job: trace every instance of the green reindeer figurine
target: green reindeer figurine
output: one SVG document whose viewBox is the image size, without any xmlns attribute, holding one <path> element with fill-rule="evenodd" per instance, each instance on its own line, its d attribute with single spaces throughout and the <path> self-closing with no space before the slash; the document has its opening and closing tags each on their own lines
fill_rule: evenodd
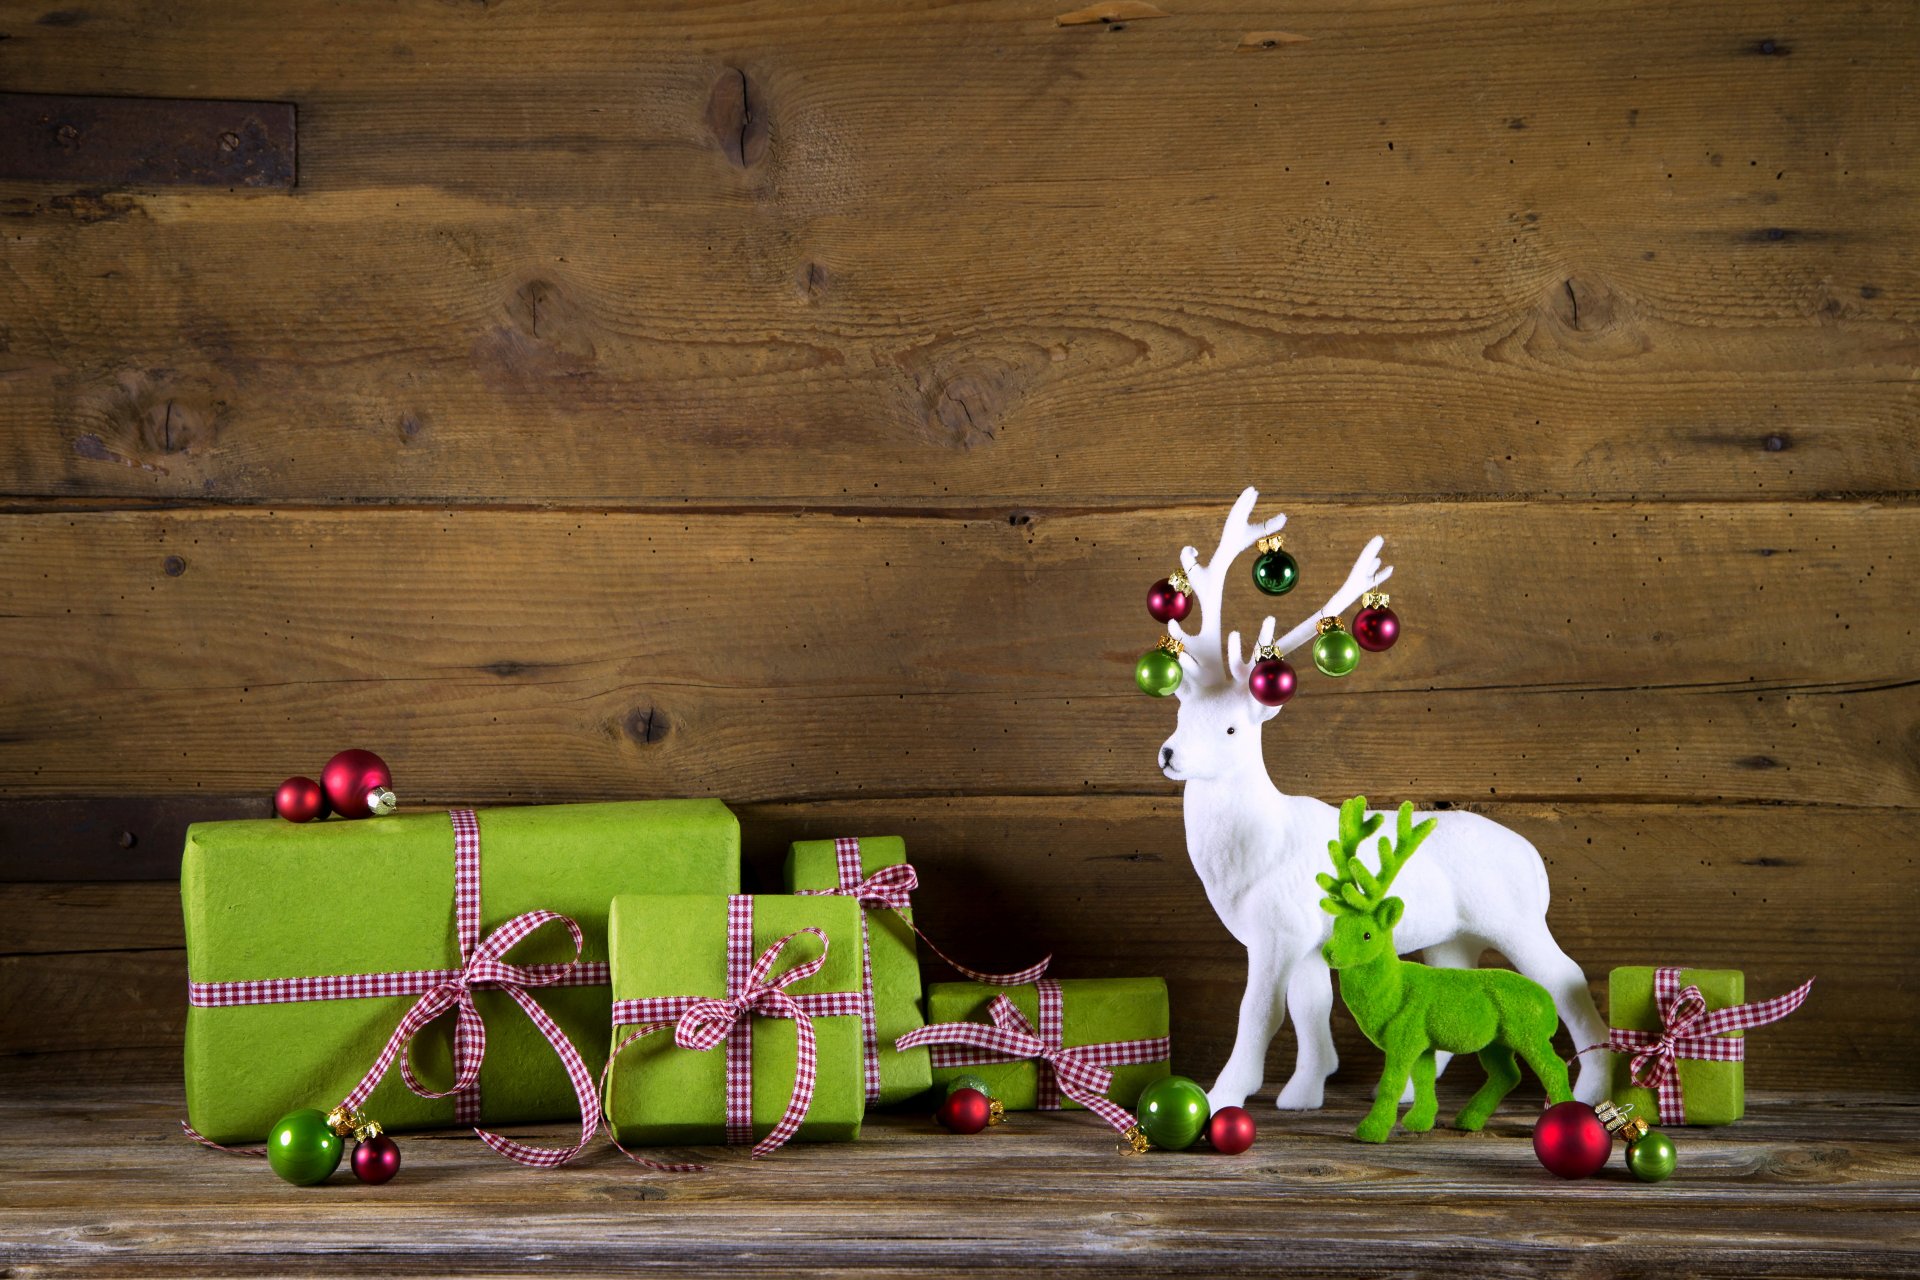
<svg viewBox="0 0 1920 1280">
<path fill-rule="evenodd" d="M 1489 1077 L 1456 1117 L 1456 1128 L 1479 1131 L 1502 1099 L 1521 1081 L 1516 1053 L 1544 1083 L 1550 1104 L 1572 1098 L 1565 1065 L 1550 1046 L 1560 1018 L 1547 989 L 1518 973 L 1499 969 L 1434 968 L 1397 957 L 1392 932 L 1404 912 L 1403 900 L 1386 894 L 1396 875 L 1436 824 L 1432 817 L 1414 827 L 1410 802 L 1399 808 L 1396 839 L 1379 838 L 1379 871 L 1376 876 L 1355 856 L 1362 841 L 1380 827 L 1384 815 L 1366 816 L 1365 797 L 1354 797 L 1340 807 L 1338 840 L 1327 842 L 1336 874 L 1316 877 L 1328 896 L 1320 904 L 1335 920 L 1323 953 L 1329 965 L 1340 972 L 1340 994 L 1365 1036 L 1387 1056 L 1372 1108 L 1354 1132 L 1359 1141 L 1385 1142 L 1392 1131 L 1399 1100 L 1411 1075 L 1416 1098 L 1401 1122 L 1409 1132 L 1431 1130 L 1437 1114 L 1435 1052 L 1477 1053 Z"/>
</svg>

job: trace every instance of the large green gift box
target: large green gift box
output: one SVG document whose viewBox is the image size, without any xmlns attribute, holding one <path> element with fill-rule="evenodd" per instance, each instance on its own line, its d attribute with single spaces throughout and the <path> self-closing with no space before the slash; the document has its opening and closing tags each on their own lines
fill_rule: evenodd
<svg viewBox="0 0 1920 1280">
<path fill-rule="evenodd" d="M 991 1023 L 990 1004 L 1003 993 L 1040 1037 L 1067 1048 L 1095 1045 L 1132 1046 L 1109 1056 L 1117 1059 L 1107 1097 L 1122 1107 L 1132 1108 L 1145 1085 L 1170 1074 L 1167 1050 L 1169 1007 L 1165 981 L 1159 977 L 1048 980 L 1016 987 L 994 987 L 971 982 L 934 982 L 927 989 L 928 1026 L 965 1021 Z M 975 1077 L 987 1085 L 989 1094 L 1010 1111 L 1039 1109 L 1043 1103 L 1042 1067 L 1035 1061 L 973 1063 L 962 1060 L 980 1056 L 963 1047 L 935 1044 L 930 1048 L 935 1091 L 942 1093 L 961 1077 Z M 1135 1061 L 1146 1042 L 1157 1042 L 1152 1060 Z M 1059 1001 L 1042 1001 L 1042 986 L 1054 987 Z M 1060 1107 L 1081 1109 L 1071 1098 L 1060 1097 Z"/>
<path fill-rule="evenodd" d="M 462 956 L 456 923 L 454 831 L 447 812 L 295 824 L 276 819 L 198 823 L 187 830 L 181 877 L 190 992 L 184 1055 L 189 1121 L 199 1133 L 216 1142 L 258 1141 L 283 1114 L 302 1107 L 328 1108 L 341 1101 L 369 1069 L 420 993 L 230 1005 L 216 1003 L 265 980 L 461 970 Z M 478 810 L 480 937 L 520 914 L 542 908 L 572 918 L 584 932 L 583 961 L 605 966 L 608 902 L 619 892 L 730 893 L 739 888 L 739 828 L 734 815 L 717 800 L 695 799 Z M 580 1104 L 554 1049 L 504 990 L 479 988 L 471 994 L 487 1030 L 479 1080 L 480 1118 L 492 1124 L 576 1118 Z M 608 1051 L 609 986 L 527 987 L 594 1069 Z M 409 1091 L 395 1068 L 372 1094 L 363 1109 L 390 1131 L 445 1126 L 454 1122 L 454 1099 L 428 1100 Z M 453 1017 L 429 1025 L 414 1041 L 412 1058 L 424 1088 L 447 1089 L 453 1084 Z M 575 953 L 564 926 L 548 923 L 504 957 L 515 965 L 571 961 Z"/>
<path fill-rule="evenodd" d="M 886 1104 L 925 1092 L 933 1081 L 926 1048 L 896 1050 L 894 1041 L 923 1024 L 921 1009 L 922 986 L 910 911 L 871 906 L 863 909 L 864 940 L 869 949 L 873 1021 L 866 1046 L 869 1102 Z M 790 892 L 846 892 L 886 868 L 906 864 L 905 841 L 896 835 L 842 840 L 799 841 L 791 844 L 786 867 L 786 884 Z"/>
<path fill-rule="evenodd" d="M 856 1140 L 865 1112 L 861 1021 L 858 1015 L 861 974 L 858 905 L 850 898 L 835 896 L 620 896 L 612 902 L 610 924 L 616 1053 L 607 1074 L 603 1106 L 616 1142 L 641 1145 L 692 1145 L 748 1140 L 729 1125 L 729 1092 L 749 1101 L 751 1139 L 763 1140 L 785 1112 L 794 1092 L 799 1042 L 797 1026 L 790 1018 L 750 1013 L 740 1021 L 747 1028 L 745 1052 L 738 1032 L 708 1051 L 676 1045 L 674 1023 L 694 1001 L 722 1001 L 743 995 L 748 972 L 770 947 L 789 939 L 767 971 L 766 982 L 797 998 L 840 992 L 846 1014 L 810 1016 L 816 1042 L 816 1076 L 810 1105 L 794 1137 L 804 1141 Z M 629 1001 L 657 1001 L 666 1011 L 641 1022 L 627 1016 Z M 814 975 L 787 982 L 784 977 L 822 955 L 825 961 Z M 663 1024 L 660 1029 L 635 1037 L 643 1026 Z"/>
<path fill-rule="evenodd" d="M 1739 1061 L 1711 1061 L 1680 1056 L 1675 1062 L 1688 1125 L 1728 1125 L 1744 1115 L 1744 1063 Z M 1658 1033 L 1663 1029 L 1655 991 L 1655 968 L 1648 966 L 1615 967 L 1609 974 L 1609 1025 L 1616 1029 Z M 1680 986 L 1698 986 L 1709 1012 L 1746 1003 L 1742 970 L 1680 969 Z M 1634 1084 L 1630 1077 L 1631 1053 L 1613 1053 L 1610 1095 L 1616 1105 L 1633 1105 L 1635 1115 L 1653 1124 L 1676 1124 L 1675 1119 L 1660 1116 L 1656 1091 Z M 1728 1038 L 1739 1038 L 1742 1033 L 1733 1031 Z"/>
</svg>

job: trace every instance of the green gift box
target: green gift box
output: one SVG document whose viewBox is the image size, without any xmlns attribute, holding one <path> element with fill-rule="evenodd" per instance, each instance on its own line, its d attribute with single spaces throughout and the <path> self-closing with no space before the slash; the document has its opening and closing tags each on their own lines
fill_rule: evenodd
<svg viewBox="0 0 1920 1280">
<path fill-rule="evenodd" d="M 869 1101 L 883 1104 L 900 1101 L 926 1091 L 933 1081 L 926 1049 L 896 1050 L 894 1041 L 924 1024 L 920 1008 L 922 987 L 910 911 L 875 906 L 861 909 L 864 940 L 869 950 L 873 1021 L 866 1046 Z M 790 892 L 846 892 L 886 868 L 906 864 L 905 841 L 896 835 L 845 840 L 800 841 L 791 844 L 786 866 L 786 884 Z"/>
<path fill-rule="evenodd" d="M 404 993 L 225 1005 L 217 1001 L 251 997 L 263 980 L 459 972 L 463 962 L 455 914 L 455 842 L 449 816 L 443 812 L 296 824 L 276 819 L 193 824 L 187 832 L 181 875 L 190 994 L 184 1052 L 187 1105 L 192 1127 L 217 1143 L 256 1141 L 289 1110 L 335 1106 L 359 1082 L 420 995 L 421 981 Z M 739 888 L 739 831 L 736 817 L 715 799 L 483 809 L 479 811 L 479 937 L 522 913 L 542 908 L 572 918 L 584 932 L 583 962 L 605 966 L 608 901 L 617 893 L 643 891 L 729 893 Z M 479 1081 L 480 1118 L 491 1125 L 577 1118 L 579 1102 L 555 1050 L 504 990 L 479 988 L 471 994 L 488 1032 Z M 611 993 L 607 984 L 527 988 L 594 1068 L 607 1053 Z M 425 1099 L 407 1089 L 396 1063 L 363 1108 L 391 1131 L 453 1124 L 454 1099 Z M 453 1084 L 453 1019 L 445 1016 L 414 1039 L 411 1059 L 425 1088 L 446 1089 Z M 549 923 L 504 957 L 515 965 L 570 962 L 575 951 L 564 927 Z M 330 990 L 371 984 L 324 982 L 274 986 Z"/>
<path fill-rule="evenodd" d="M 1675 1062 L 1688 1125 L 1728 1125 L 1744 1115 L 1744 1063 L 1739 1061 L 1711 1061 L 1680 1056 Z M 1615 967 L 1609 974 L 1609 1026 L 1621 1030 L 1659 1033 L 1663 1028 L 1655 991 L 1655 968 L 1648 966 Z M 1744 976 L 1741 970 L 1679 969 L 1680 986 L 1698 986 L 1709 1011 L 1745 1004 Z M 1610 1096 L 1617 1106 L 1633 1105 L 1635 1114 L 1652 1124 L 1676 1122 L 1660 1116 L 1656 1091 L 1634 1084 L 1630 1078 L 1632 1054 L 1618 1051 L 1612 1055 Z M 1727 1038 L 1738 1039 L 1742 1033 L 1731 1032 Z"/>
<path fill-rule="evenodd" d="M 793 1137 L 801 1140 L 841 1141 L 857 1139 L 865 1111 L 861 1018 L 860 909 L 851 898 L 835 896 L 622 896 L 612 901 L 610 922 L 615 1056 L 610 1066 L 602 1105 L 616 1141 L 642 1145 L 686 1145 L 748 1140 L 729 1119 L 729 1095 L 750 1099 L 750 1113 L 751 1141 L 764 1139 L 787 1110 L 796 1078 L 799 1036 L 793 1019 L 750 1012 L 743 1020 L 750 1043 L 743 1054 L 738 1034 L 707 1050 L 682 1049 L 675 1041 L 674 1022 L 696 1001 L 718 1001 L 741 995 L 753 963 L 791 934 L 765 978 L 805 1005 L 808 997 L 838 995 L 842 1013 L 810 1015 L 816 1041 L 816 1076 L 809 1108 Z M 784 976 L 823 955 L 825 960 L 813 975 L 781 984 Z M 633 1038 L 643 1026 L 663 1024 L 661 1029 Z"/>
<path fill-rule="evenodd" d="M 954 1022 L 992 1022 L 989 1007 L 997 995 L 1004 994 L 1041 1038 L 1068 1048 L 1093 1045 L 1125 1045 L 1129 1048 L 1106 1056 L 1124 1060 L 1109 1067 L 1113 1078 L 1107 1097 L 1122 1107 L 1132 1108 L 1144 1086 L 1171 1073 L 1168 1058 L 1169 1004 L 1164 980 L 1158 977 L 1048 980 L 1016 987 L 995 987 L 969 982 L 935 982 L 927 987 L 928 1026 Z M 1010 1111 L 1040 1109 L 1043 1067 L 1036 1061 L 970 1063 L 965 1060 L 979 1055 L 964 1047 L 935 1044 L 930 1049 L 933 1083 L 941 1095 L 960 1077 L 975 1077 L 987 1085 L 989 1094 Z M 1054 987 L 1059 1000 L 1042 1001 L 1042 986 Z M 1060 1106 L 1080 1110 L 1080 1104 L 1062 1096 Z M 1149 1061 L 1125 1061 L 1144 1053 L 1155 1054 Z"/>
</svg>

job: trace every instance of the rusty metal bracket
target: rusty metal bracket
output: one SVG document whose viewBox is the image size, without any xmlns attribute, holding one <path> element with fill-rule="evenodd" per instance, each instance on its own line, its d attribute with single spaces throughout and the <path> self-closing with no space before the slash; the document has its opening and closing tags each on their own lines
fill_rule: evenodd
<svg viewBox="0 0 1920 1280">
<path fill-rule="evenodd" d="M 0 93 L 0 180 L 36 180 L 83 183 L 103 187 L 163 185 L 289 189 L 296 176 L 296 109 L 292 103 L 77 96 Z"/>
</svg>

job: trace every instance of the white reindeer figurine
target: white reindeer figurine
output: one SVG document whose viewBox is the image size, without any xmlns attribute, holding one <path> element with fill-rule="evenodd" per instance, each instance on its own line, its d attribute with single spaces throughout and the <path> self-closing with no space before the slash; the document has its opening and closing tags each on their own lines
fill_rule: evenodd
<svg viewBox="0 0 1920 1280">
<path fill-rule="evenodd" d="M 1227 575 L 1238 554 L 1285 526 L 1284 514 L 1256 524 L 1249 520 L 1258 494 L 1249 486 L 1234 504 L 1213 557 L 1203 565 L 1190 545 L 1181 552 L 1182 570 L 1201 610 L 1197 636 L 1169 621 L 1169 634 L 1184 645 L 1176 729 L 1160 748 L 1159 764 L 1166 777 L 1184 784 L 1183 808 L 1189 855 L 1219 918 L 1248 951 L 1248 974 L 1233 1051 L 1208 1096 L 1213 1109 L 1242 1103 L 1263 1085 L 1266 1052 L 1285 1012 L 1292 1017 L 1298 1045 L 1295 1069 L 1276 1099 L 1282 1109 L 1320 1108 L 1325 1080 L 1338 1066 L 1329 1026 L 1333 992 L 1321 947 L 1331 928 L 1314 879 L 1337 832 L 1337 809 L 1315 798 L 1284 795 L 1271 783 L 1262 753 L 1261 726 L 1281 709 L 1256 702 L 1247 688 L 1247 675 L 1260 649 L 1274 641 L 1275 619 L 1266 617 L 1253 652 L 1243 661 L 1238 631 L 1221 647 L 1221 604 Z M 1399 889 L 1407 910 L 1395 937 L 1402 952 L 1420 951 L 1429 965 L 1471 968 L 1489 946 L 1548 990 L 1577 1047 L 1598 1044 L 1607 1036 L 1580 968 L 1557 945 L 1546 924 L 1550 888 L 1540 856 L 1527 840 L 1485 817 L 1453 811 L 1432 814 L 1438 825 L 1423 847 L 1428 855 L 1402 871 Z M 1283 655 L 1311 642 L 1321 617 L 1337 616 L 1392 574 L 1379 560 L 1382 538 L 1370 540 L 1339 590 L 1273 647 Z M 1607 1089 L 1605 1054 L 1583 1058 L 1576 1097 L 1597 1102 Z"/>
</svg>

